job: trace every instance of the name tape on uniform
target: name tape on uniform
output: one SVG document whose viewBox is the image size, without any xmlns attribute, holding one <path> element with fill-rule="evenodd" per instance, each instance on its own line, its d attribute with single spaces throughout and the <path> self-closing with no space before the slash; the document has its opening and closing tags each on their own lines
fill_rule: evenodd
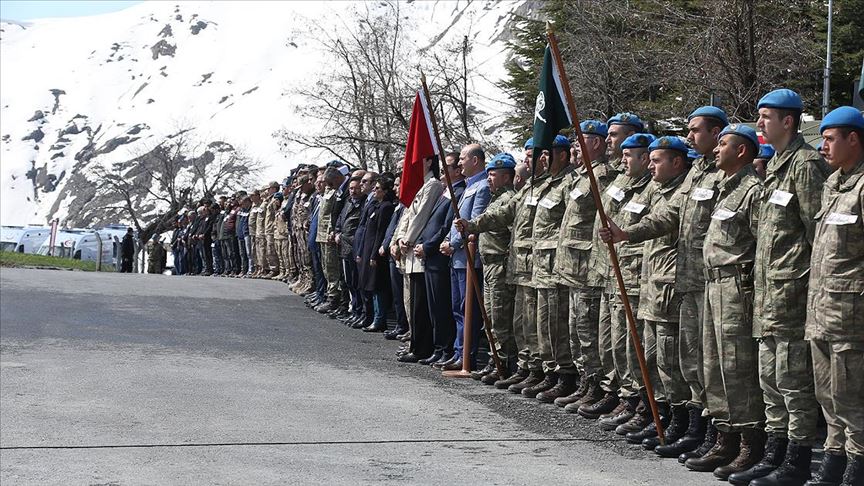
<svg viewBox="0 0 864 486">
<path fill-rule="evenodd" d="M 539 200 L 536 196 L 529 196 L 526 200 L 526 204 L 530 206 L 535 206 L 538 204 Z"/>
<path fill-rule="evenodd" d="M 769 199 L 769 202 L 778 205 L 785 207 L 787 206 L 794 194 L 784 191 L 777 189 L 772 194 Z"/>
<path fill-rule="evenodd" d="M 691 195 L 691 199 L 695 201 L 702 201 L 711 200 L 714 195 L 714 190 L 710 189 L 704 188 L 699 187 L 694 189 Z"/>
<path fill-rule="evenodd" d="M 539 205 L 544 208 L 548 209 L 552 209 L 553 208 L 557 205 L 559 201 L 556 201 L 545 197 L 539 201 Z"/>
<path fill-rule="evenodd" d="M 727 220 L 734 216 L 735 216 L 736 212 L 723 208 L 719 208 L 711 215 L 712 219 L 723 221 Z"/>
<path fill-rule="evenodd" d="M 847 214 L 832 212 L 825 219 L 825 224 L 832 225 L 844 225 L 853 224 L 858 220 L 858 215 L 854 214 Z"/>
<path fill-rule="evenodd" d="M 621 189 L 614 185 L 610 185 L 606 192 L 610 197 L 619 202 L 623 200 L 626 196 L 626 193 Z"/>
<path fill-rule="evenodd" d="M 581 189 L 575 188 L 570 192 L 570 195 L 571 199 L 575 200 L 585 194 L 580 190 Z"/>
<path fill-rule="evenodd" d="M 633 201 L 629 201 L 624 207 L 623 210 L 636 214 L 641 214 L 646 207 L 646 205 L 637 203 Z"/>
</svg>

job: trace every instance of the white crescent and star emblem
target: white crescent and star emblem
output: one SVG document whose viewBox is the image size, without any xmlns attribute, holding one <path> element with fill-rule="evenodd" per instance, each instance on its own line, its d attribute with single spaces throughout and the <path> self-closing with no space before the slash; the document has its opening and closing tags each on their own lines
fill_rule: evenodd
<svg viewBox="0 0 864 486">
<path fill-rule="evenodd" d="M 537 96 L 536 100 L 535 109 L 535 119 L 540 119 L 544 123 L 548 123 L 541 115 L 542 110 L 545 108 L 545 97 L 544 92 L 540 91 Z"/>
</svg>

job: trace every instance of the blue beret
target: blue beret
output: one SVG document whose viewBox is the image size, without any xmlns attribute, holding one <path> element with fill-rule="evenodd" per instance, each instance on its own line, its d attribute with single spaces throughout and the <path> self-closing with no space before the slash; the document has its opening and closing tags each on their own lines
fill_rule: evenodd
<svg viewBox="0 0 864 486">
<path fill-rule="evenodd" d="M 864 130 L 864 116 L 858 109 L 851 106 L 843 106 L 833 110 L 826 115 L 820 125 L 820 133 L 824 132 L 827 128 L 846 127 Z"/>
<path fill-rule="evenodd" d="M 735 123 L 737 124 L 730 124 L 721 131 L 718 138 L 721 138 L 726 135 L 732 134 L 740 136 L 744 138 L 750 142 L 758 154 L 760 151 L 760 145 L 756 131 L 747 125 Z"/>
<path fill-rule="evenodd" d="M 282 192 L 277 192 L 273 194 L 273 197 L 276 199 L 283 200 L 284 198 L 284 196 Z"/>
<path fill-rule="evenodd" d="M 492 158 L 487 164 L 485 168 L 487 172 L 491 170 L 500 169 L 514 169 L 516 165 L 515 159 L 508 153 L 499 153 Z"/>
<path fill-rule="evenodd" d="M 803 109 L 803 103 L 799 94 L 791 90 L 783 88 L 772 91 L 762 97 L 758 103 L 757 108 L 767 108 L 784 109 L 802 111 Z"/>
<path fill-rule="evenodd" d="M 586 120 L 580 123 L 580 128 L 583 134 L 588 135 L 594 135 L 599 136 L 605 138 L 608 134 L 608 129 L 606 124 L 600 121 L 596 120 Z"/>
<path fill-rule="evenodd" d="M 701 156 L 695 149 L 691 148 L 690 148 L 687 153 L 687 157 L 691 162 L 696 160 L 697 159 Z"/>
<path fill-rule="evenodd" d="M 644 148 L 648 148 L 657 138 L 650 134 L 637 133 L 632 135 L 628 137 L 623 141 L 621 145 L 621 149 Z"/>
<path fill-rule="evenodd" d="M 688 156 L 689 148 L 682 139 L 676 136 L 665 136 L 657 139 L 650 144 L 649 151 L 660 150 L 664 149 L 677 151 L 686 156 Z"/>
<path fill-rule="evenodd" d="M 524 145 L 524 149 L 526 150 L 529 149 L 533 149 L 534 146 L 533 137 L 525 141 Z"/>
<path fill-rule="evenodd" d="M 554 148 L 569 148 L 571 144 L 569 138 L 563 135 L 557 135 L 554 140 L 552 146 Z"/>
<path fill-rule="evenodd" d="M 627 112 L 623 113 L 619 113 L 612 117 L 607 121 L 607 125 L 627 125 L 635 128 L 637 132 L 643 131 L 644 125 L 637 115 L 630 113 Z"/>
<path fill-rule="evenodd" d="M 717 107 L 713 106 L 703 106 L 693 111 L 687 118 L 688 122 L 694 118 L 699 117 L 707 117 L 714 118 L 721 121 L 724 125 L 724 126 L 728 124 L 728 119 L 726 113 L 721 109 Z"/>
<path fill-rule="evenodd" d="M 775 153 L 774 147 L 770 144 L 760 144 L 759 150 L 759 154 L 756 158 L 770 159 Z"/>
</svg>

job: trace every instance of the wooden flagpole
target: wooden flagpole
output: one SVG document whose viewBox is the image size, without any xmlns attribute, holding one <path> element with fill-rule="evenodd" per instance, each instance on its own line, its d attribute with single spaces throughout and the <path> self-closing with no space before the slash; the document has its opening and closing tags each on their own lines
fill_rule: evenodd
<svg viewBox="0 0 864 486">
<path fill-rule="evenodd" d="M 553 31 L 551 22 L 547 22 L 547 37 L 560 77 L 569 111 L 572 118 L 573 129 L 578 141 L 582 157 L 582 161 L 589 177 L 592 192 L 603 229 L 609 229 L 608 218 L 603 207 L 598 185 L 593 171 L 592 158 L 589 152 L 581 129 L 568 79 L 561 58 L 556 38 Z M 625 287 L 614 242 L 609 241 L 607 247 L 612 266 L 616 279 L 620 298 L 624 307 L 630 335 L 636 352 L 644 384 L 646 388 L 649 404 L 656 427 L 659 440 L 661 445 L 665 444 L 664 430 L 661 423 L 653 388 L 649 375 L 642 345 L 636 326 L 632 308 Z"/>
<path fill-rule="evenodd" d="M 494 364 L 499 375 L 503 377 L 504 369 L 496 348 L 496 341 L 491 330 L 491 321 L 485 309 L 482 290 L 476 277 L 476 272 L 466 270 L 467 278 L 473 290 L 479 305 L 486 335 L 488 340 Z M 436 116 L 430 98 L 426 81 L 425 74 L 421 72 L 421 83 L 425 98 L 429 104 L 429 113 L 433 128 L 435 139 L 434 141 L 439 152 L 451 205 L 455 215 L 458 217 L 459 211 L 451 179 L 444 160 L 445 152 L 441 143 Z M 463 370 L 445 375 L 451 377 L 461 377 L 470 376 L 470 349 L 463 349 Z M 473 249 L 473 245 L 469 245 L 468 235 L 463 231 L 462 235 L 465 242 L 468 264 L 472 269 L 475 261 L 475 255 Z M 464 329 L 466 334 L 473 331 L 471 322 L 466 322 Z M 463 339 L 463 344 L 466 348 L 471 341 Z M 468 367 L 464 364 L 469 363 Z"/>
</svg>

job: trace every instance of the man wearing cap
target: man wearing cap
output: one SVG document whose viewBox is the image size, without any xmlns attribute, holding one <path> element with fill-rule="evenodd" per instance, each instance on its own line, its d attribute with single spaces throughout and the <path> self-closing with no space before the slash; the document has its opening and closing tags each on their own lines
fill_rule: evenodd
<svg viewBox="0 0 864 486">
<path fill-rule="evenodd" d="M 513 316 L 513 327 L 517 350 L 517 371 L 508 378 L 499 380 L 494 383 L 495 388 L 504 389 L 519 394 L 523 388 L 540 383 L 543 379 L 542 363 L 539 357 L 539 347 L 537 335 L 536 306 L 536 291 L 531 285 L 532 266 L 532 240 L 533 222 L 538 202 L 536 194 L 545 182 L 545 165 L 538 162 L 533 175 L 518 192 L 511 197 L 507 202 L 487 211 L 470 221 L 458 220 L 454 222 L 460 229 L 469 233 L 485 233 L 507 227 L 512 228 L 506 269 L 507 283 L 514 285 L 515 293 Z M 525 157 L 523 163 L 527 168 L 532 166 L 534 144 L 530 138 L 524 145 Z"/>
<path fill-rule="evenodd" d="M 274 192 L 272 206 L 274 214 L 274 225 L 273 242 L 274 248 L 277 258 L 277 265 L 281 271 L 273 279 L 285 279 L 287 268 L 288 238 L 288 227 L 286 219 L 283 216 L 282 208 L 285 202 L 284 192 Z"/>
<path fill-rule="evenodd" d="M 804 340 L 806 313 L 807 282 L 815 223 L 815 215 L 819 212 L 821 191 L 830 170 L 817 151 L 807 144 L 798 132 L 803 105 L 799 95 L 788 89 L 778 89 L 767 94 L 758 102 L 759 117 L 757 125 L 766 141 L 774 146 L 775 154 L 767 164 L 764 185 L 760 197 L 760 224 L 758 228 L 754 274 L 753 337 L 759 340 L 759 378 L 765 404 L 765 429 L 769 436 L 764 460 L 746 475 L 736 476 L 735 480 L 758 485 L 802 484 L 809 474 L 811 450 L 817 439 L 818 406 L 815 395 L 809 345 Z M 784 459 L 797 465 L 771 473 Z"/>
<path fill-rule="evenodd" d="M 842 481 L 844 485 L 864 484 L 864 379 L 864 253 L 864 117 L 856 108 L 846 106 L 835 109 L 824 118 L 820 126 L 823 143 L 822 150 L 834 173 L 829 176 L 823 189 L 821 209 L 817 215 L 810 269 L 805 338 L 810 341 L 816 396 L 824 412 L 827 428 L 822 464 L 810 483 L 816 485 L 838 484 L 845 465 Z"/>
<path fill-rule="evenodd" d="M 344 202 L 343 194 L 344 190 L 343 186 L 347 181 L 346 177 L 332 161 L 324 171 L 324 178 L 326 189 L 320 202 L 318 229 L 315 241 L 320 245 L 323 273 L 327 284 L 326 297 L 327 301 L 314 309 L 318 312 L 324 314 L 338 311 L 343 304 L 343 289 L 341 285 L 341 269 L 338 248 L 335 242 L 334 225 Z"/>
<path fill-rule="evenodd" d="M 571 162 L 576 169 L 569 173 L 565 182 L 567 189 L 565 210 L 558 242 L 555 273 L 560 284 L 568 287 L 568 331 L 559 333 L 569 335 L 571 353 L 580 375 L 579 387 L 571 394 L 555 398 L 554 403 L 563 408 L 589 394 L 597 396 L 596 389 L 599 385 L 598 374 L 602 369 L 598 352 L 598 325 L 601 288 L 589 285 L 588 264 L 592 247 L 593 231 L 597 209 L 592 195 L 589 176 L 581 161 L 579 144 L 574 144 L 571 153 Z M 595 120 L 585 120 L 580 124 L 595 176 L 601 194 L 618 174 L 607 162 L 606 147 L 607 127 L 605 123 Z"/>
<path fill-rule="evenodd" d="M 592 244 L 596 251 L 591 252 L 589 263 L 591 286 L 602 287 L 599 313 L 598 344 L 602 367 L 601 385 L 603 396 L 599 401 L 596 392 L 594 397 L 569 405 L 585 418 L 600 419 L 602 427 L 610 431 L 633 418 L 640 401 L 641 372 L 628 333 L 628 325 L 625 310 L 620 298 L 608 251 L 599 236 L 600 218 L 596 216 L 592 232 Z M 623 173 L 618 175 L 601 196 L 607 217 L 622 224 L 637 222 L 649 212 L 648 198 L 640 199 L 651 186 L 651 174 L 648 170 L 649 158 L 649 147 L 655 140 L 654 135 L 637 133 L 626 138 L 621 144 Z M 642 264 L 642 244 L 623 243 L 617 246 L 619 265 L 634 316 L 637 315 L 639 304 L 639 280 Z M 632 443 L 638 443 L 650 436 L 648 432 L 641 434 L 643 428 L 648 427 L 648 421 L 642 420 L 632 430 L 640 437 L 628 438 Z M 637 319 L 636 326 L 641 337 L 642 321 Z"/>
<path fill-rule="evenodd" d="M 515 287 L 507 281 L 506 269 L 511 233 L 510 227 L 504 226 L 485 233 L 479 241 L 478 250 L 482 263 L 483 275 L 483 299 L 486 312 L 492 324 L 492 332 L 496 342 L 496 348 L 503 365 L 503 374 L 499 375 L 490 356 L 488 371 L 479 373 L 482 383 L 492 385 L 499 380 L 508 378 L 516 368 L 516 359 L 517 349 L 513 327 L 513 312 L 515 293 Z M 493 211 L 507 203 L 516 193 L 513 185 L 516 163 L 513 157 L 506 153 L 499 153 L 484 167 L 490 192 L 490 201 L 485 211 Z"/>
<path fill-rule="evenodd" d="M 280 212 L 281 206 L 284 200 L 284 195 L 279 192 L 280 187 L 278 182 L 274 181 L 269 184 L 268 191 L 270 195 L 264 210 L 265 257 L 269 268 L 269 273 L 265 274 L 263 278 L 277 279 L 281 273 L 281 267 L 277 247 L 275 242 L 276 224 L 277 216 Z M 278 192 L 281 198 L 275 196 Z"/>
<path fill-rule="evenodd" d="M 541 401 L 551 403 L 559 396 L 566 396 L 574 392 L 578 386 L 578 373 L 571 354 L 568 321 L 568 289 L 559 283 L 555 273 L 555 265 L 559 234 L 568 196 L 567 176 L 573 169 L 570 159 L 570 140 L 562 135 L 557 135 L 553 141 L 548 161 L 548 174 L 543 185 L 535 190 L 533 196 L 537 202 L 532 231 L 533 253 L 531 285 L 537 292 L 537 329 L 540 358 L 543 362 L 544 381 L 521 390 L 522 395 L 533 398 L 546 391 L 551 393 L 538 397 Z"/>
<path fill-rule="evenodd" d="M 718 182 L 724 176 L 716 166 L 713 152 L 720 132 L 727 124 L 726 114 L 717 107 L 705 106 L 695 110 L 688 117 L 688 141 L 701 155 L 693 164 L 680 188 L 667 204 L 642 219 L 639 223 L 620 230 L 612 223 L 608 236 L 613 241 L 629 241 L 635 243 L 657 238 L 678 230 L 678 249 L 676 263 L 675 293 L 680 296 L 679 337 L 679 358 L 680 370 L 690 389 L 692 395 L 688 401 L 688 429 L 685 435 L 675 443 L 655 448 L 655 452 L 663 457 L 677 457 L 682 464 L 687 458 L 703 456 L 714 444 L 717 435 L 710 418 L 703 410 L 705 398 L 702 370 L 702 325 L 705 284 L 702 245 L 715 203 Z"/>
<path fill-rule="evenodd" d="M 314 187 L 308 173 L 298 176 L 297 183 L 298 189 L 291 215 L 292 219 L 292 230 L 296 244 L 295 248 L 299 271 L 297 282 L 291 286 L 291 290 L 301 295 L 307 294 L 312 290 L 313 278 L 311 269 L 312 261 L 307 245 L 310 223 L 310 211 Z"/>
<path fill-rule="evenodd" d="M 623 173 L 625 168 L 621 165 L 622 153 L 621 145 L 625 139 L 634 134 L 644 131 L 644 124 L 637 115 L 625 112 L 617 114 L 609 119 L 607 122 L 608 127 L 606 141 L 609 160 L 609 164 L 617 173 Z"/>
</svg>

